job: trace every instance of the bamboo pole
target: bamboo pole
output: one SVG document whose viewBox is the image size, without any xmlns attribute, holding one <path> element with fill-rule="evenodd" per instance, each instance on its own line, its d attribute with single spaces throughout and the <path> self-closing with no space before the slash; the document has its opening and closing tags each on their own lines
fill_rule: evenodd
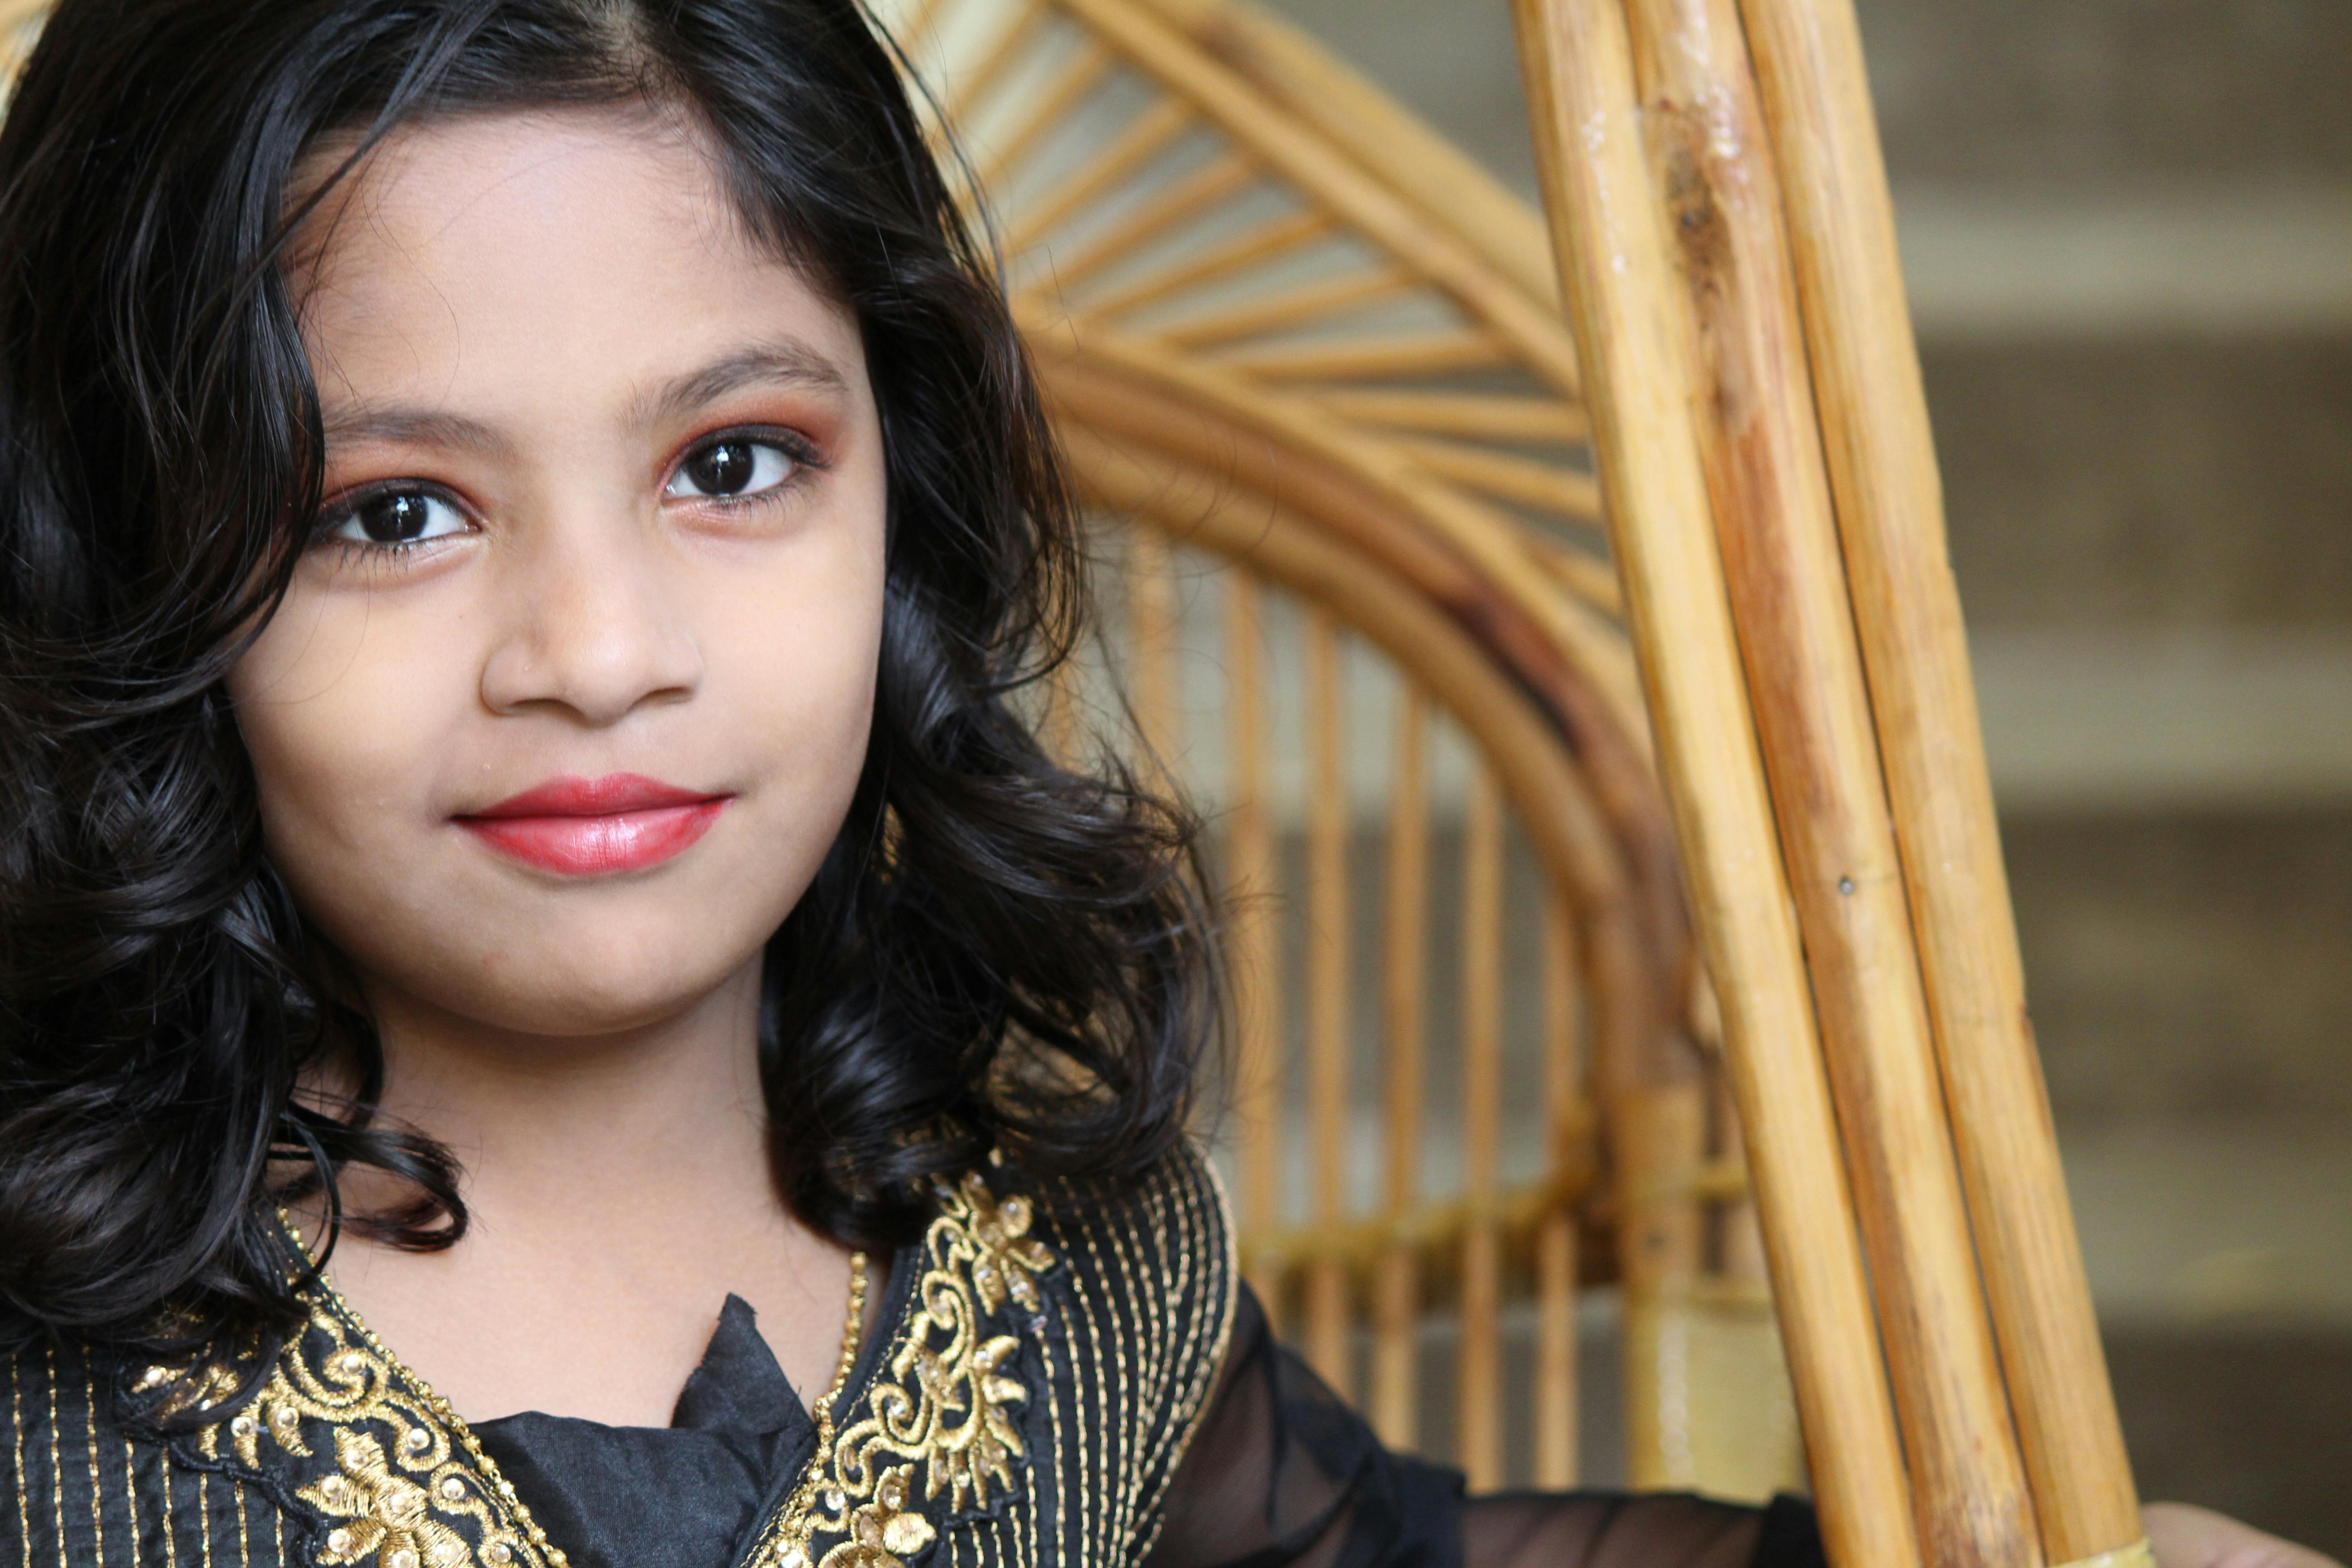
<svg viewBox="0 0 2352 1568">
<path fill-rule="evenodd" d="M 1464 394 L 1368 390 L 1339 390 L 1321 395 L 1319 401 L 1331 411 L 1365 423 L 1433 434 L 1498 439 L 1576 443 L 1590 439 L 1591 424 L 1580 405 L 1551 398 Z"/>
<path fill-rule="evenodd" d="M 1664 776 L 1690 880 L 1696 926 L 1722 996 L 1727 1053 L 1768 1225 L 1772 1269 L 1827 1542 L 1841 1568 L 1912 1568 L 1919 1554 L 1885 1371 L 1881 1362 L 1788 887 L 1773 853 L 1774 829 L 1707 510 L 1704 468 L 1691 427 L 1690 321 L 1675 287 L 1662 221 L 1643 155 L 1629 40 L 1616 0 L 1514 0 L 1540 164 L 1570 314 L 1590 390 L 1601 474 Z"/>
<path fill-rule="evenodd" d="M 1534 1480 L 1540 1489 L 1566 1489 L 1577 1479 L 1578 1348 L 1576 1312 L 1577 1243 L 1576 1216 L 1565 1202 L 1544 1218 L 1538 1237 Z M 1544 1100 L 1549 1125 L 1551 1164 L 1556 1171 L 1570 1168 L 1572 1142 L 1583 1140 L 1589 1121 L 1578 1079 L 1578 994 L 1573 915 L 1564 898 L 1555 893 L 1545 900 L 1543 930 Z"/>
<path fill-rule="evenodd" d="M 1053 77 L 1023 102 L 1017 120 L 992 138 L 977 163 L 977 183 L 983 192 L 994 187 L 1007 172 L 1012 169 L 1081 101 L 1108 78 L 1115 59 L 1099 40 L 1089 37 L 1056 68 Z"/>
<path fill-rule="evenodd" d="M 2032 1033 L 1958 603 L 1946 552 L 1940 487 L 1894 238 L 1892 213 L 1851 0 L 1740 0 L 1784 184 L 1792 247 L 1838 517 L 1910 903 L 1976 1239 L 2048 1559 L 2067 1564 L 2116 1552 L 2148 1561 Z"/>
<path fill-rule="evenodd" d="M 1578 520 L 1597 521 L 1601 505 L 1598 484 L 1592 478 L 1574 470 L 1517 456 L 1445 440 L 1402 437 L 1396 444 L 1433 472 L 1497 499 L 1518 502 Z"/>
<path fill-rule="evenodd" d="M 1124 565 L 1130 700 L 1148 757 L 1146 766 L 1163 783 L 1169 782 L 1176 764 L 1179 743 L 1174 668 L 1177 617 L 1171 553 L 1167 538 L 1152 527 L 1128 528 Z"/>
<path fill-rule="evenodd" d="M 1232 902 L 1230 942 L 1236 994 L 1238 1170 L 1243 1225 L 1252 1235 L 1270 1235 L 1280 1223 L 1278 1152 L 1283 1116 L 1280 1072 L 1282 1001 L 1276 857 L 1271 826 L 1264 700 L 1263 626 L 1258 583 L 1247 571 L 1223 573 L 1224 659 L 1233 687 L 1228 705 L 1229 787 L 1227 890 Z M 1280 1263 L 1277 1259 L 1250 1276 L 1271 1322 L 1282 1306 Z"/>
<path fill-rule="evenodd" d="M 1398 693 L 1388 837 L 1381 987 L 1387 1123 L 1383 1218 L 1395 1240 L 1381 1261 L 1375 1285 L 1375 1313 L 1370 1415 L 1383 1442 L 1399 1448 L 1417 1447 L 1419 1287 L 1416 1250 L 1398 1227 L 1419 1199 L 1427 1025 L 1427 915 L 1429 835 L 1426 779 L 1426 698 L 1408 681 Z"/>
<path fill-rule="evenodd" d="M 1415 289 L 1419 280 L 1398 268 L 1375 266 L 1223 305 L 1214 311 L 1150 329 L 1161 342 L 1195 349 L 1300 327 Z"/>
<path fill-rule="evenodd" d="M 1115 317 L 1177 295 L 1198 285 L 1328 237 L 1332 232 L 1332 218 L 1321 210 L 1310 209 L 1267 221 L 1181 259 L 1086 299 L 1083 308 L 1089 316 Z"/>
<path fill-rule="evenodd" d="M 1313 1212 L 1318 1224 L 1336 1227 L 1346 1219 L 1345 1152 L 1348 1081 L 1349 904 L 1348 868 L 1349 804 L 1344 770 L 1345 728 L 1336 622 L 1328 608 L 1311 605 L 1305 621 L 1310 793 L 1307 807 L 1307 1088 Z M 1346 1268 L 1332 1259 L 1313 1264 L 1307 1277 L 1306 1329 L 1308 1361 L 1326 1382 L 1347 1397 L 1353 1384 L 1349 1350 L 1349 1279 Z"/>
<path fill-rule="evenodd" d="M 1089 161 L 1015 216 L 1008 228 L 1004 246 L 1010 255 L 1025 252 L 1081 209 L 1110 190 L 1121 180 L 1167 150 L 1196 122 L 1189 107 L 1174 100 L 1162 99 L 1139 113 Z"/>
<path fill-rule="evenodd" d="M 1901 1424 L 1923 1553 L 1930 1568 L 2039 1568 L 2038 1540 L 1974 1258 L 1935 1058 L 1821 448 L 1774 174 L 1733 0 L 1627 0 L 1652 166 L 1695 320 L 1695 416 L 1748 681 L 1804 947 Z"/>
<path fill-rule="evenodd" d="M 1229 148 L 1154 193 L 1138 206 L 1111 223 L 1103 232 L 1054 258 L 1054 273 L 1063 288 L 1076 288 L 1144 244 L 1243 192 L 1260 178 L 1260 172 L 1246 155 Z"/>
<path fill-rule="evenodd" d="M 1330 341 L 1255 346 L 1218 355 L 1219 363 L 1272 380 L 1336 380 L 1395 378 L 1504 367 L 1515 363 L 1509 344 L 1488 329 L 1436 329 L 1386 336 L 1358 335 Z"/>
<path fill-rule="evenodd" d="M 1458 1366 L 1458 1460 L 1473 1490 L 1497 1489 L 1503 1483 L 1500 1346 L 1500 1253 L 1496 1213 L 1501 1098 L 1501 1015 L 1503 972 L 1503 818 L 1500 796 L 1489 771 L 1481 763 L 1473 774 L 1465 818 L 1463 878 L 1461 1047 L 1463 1063 L 1465 1198 L 1470 1222 L 1464 1237 Z"/>
</svg>

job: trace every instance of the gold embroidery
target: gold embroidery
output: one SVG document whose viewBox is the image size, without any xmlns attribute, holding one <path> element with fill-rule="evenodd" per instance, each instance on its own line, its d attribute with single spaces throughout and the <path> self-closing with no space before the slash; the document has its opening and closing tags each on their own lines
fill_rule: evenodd
<svg viewBox="0 0 2352 1568">
<path fill-rule="evenodd" d="M 85 1365 L 85 1421 L 88 1469 L 90 1489 L 90 1510 L 93 1528 L 93 1551 L 97 1568 L 105 1568 L 105 1542 L 97 1435 L 97 1389 Z"/>
<path fill-rule="evenodd" d="M 329 1531 L 321 1561 L 333 1565 L 375 1557 L 384 1568 L 450 1568 L 471 1560 L 469 1550 L 461 1535 L 432 1519 L 427 1487 L 393 1471 L 381 1446 L 373 1437 L 344 1428 L 333 1433 L 339 1469 L 299 1489 L 298 1495 L 331 1518 L 342 1521 Z"/>
<path fill-rule="evenodd" d="M 288 1345 L 261 1390 L 233 1415 L 197 1430 L 194 1446 L 205 1458 L 220 1458 L 224 1446 L 248 1469 L 261 1469 L 266 1447 L 310 1462 L 296 1495 L 331 1522 L 320 1561 L 333 1568 L 367 1560 L 379 1568 L 567 1568 L 562 1552 L 550 1544 L 496 1467 L 443 1400 L 399 1364 L 331 1293 L 312 1299 L 308 1330 Z M 151 1366 L 141 1380 L 143 1388 L 159 1393 L 163 1412 L 212 1409 L 242 1380 L 233 1369 L 201 1364 Z M 325 1423 L 332 1437 L 331 1452 L 318 1452 L 306 1423 Z M 240 1506 L 240 1563 L 250 1563 Z"/>
<path fill-rule="evenodd" d="M 1004 1495 L 1014 1489 L 1013 1464 L 1025 1454 L 1011 1408 L 1028 1400 L 1028 1389 L 1009 1373 L 1021 1344 L 1015 1334 L 984 1334 L 984 1321 L 1011 1300 L 1035 1314 L 1044 1305 L 1034 1278 L 1056 1266 L 1052 1251 L 1027 1235 L 1034 1214 L 1024 1197 L 999 1200 L 975 1173 L 957 1185 L 938 1184 L 939 1213 L 927 1232 L 909 1330 L 862 1403 L 863 1416 L 831 1433 L 832 1397 L 819 1412 L 820 1441 L 808 1474 L 752 1561 L 756 1568 L 898 1568 L 933 1542 L 936 1527 L 910 1506 L 918 1478 L 927 1504 L 945 1494 L 949 1511 L 988 1506 L 992 1488 Z M 855 1342 L 845 1344 L 844 1372 L 854 1358 Z"/>
<path fill-rule="evenodd" d="M 142 1568 L 142 1543 L 138 1505 L 138 1478 L 134 1450 L 126 1437 L 123 1442 L 124 1474 L 124 1491 L 129 1517 L 131 1549 L 131 1568 Z"/>
<path fill-rule="evenodd" d="M 1053 1268 L 1053 1255 L 1043 1244 L 1026 1236 L 1034 1216 L 1029 1199 L 1017 1194 L 998 1203 L 980 1173 L 971 1173 L 961 1183 L 961 1194 L 971 1215 L 967 1229 L 974 1253 L 971 1264 L 972 1283 L 984 1311 L 995 1312 L 1008 1295 L 1033 1314 L 1043 1309 L 1034 1277 Z"/>
<path fill-rule="evenodd" d="M 23 1406 L 19 1358 L 12 1356 L 9 1360 L 11 1406 L 11 1426 L 18 1525 L 22 1554 L 22 1568 L 31 1568 L 33 1537 L 27 1500 L 31 1488 L 26 1467 L 24 1435 L 26 1420 Z"/>
<path fill-rule="evenodd" d="M 54 1346 L 46 1352 L 46 1379 L 47 1385 L 47 1432 L 52 1485 L 52 1510 L 61 1568 L 71 1568 L 66 1558 L 66 1539 L 63 1509 L 65 1491 L 62 1454 L 59 1446 L 57 1360 Z"/>
<path fill-rule="evenodd" d="M 935 1538 L 935 1529 L 924 1517 L 907 1510 L 911 1469 L 903 1467 L 885 1473 L 877 1481 L 873 1500 L 851 1510 L 846 1521 L 847 1540 L 826 1553 L 824 1563 L 830 1568 L 898 1568 L 901 1559 L 920 1552 Z"/>
</svg>

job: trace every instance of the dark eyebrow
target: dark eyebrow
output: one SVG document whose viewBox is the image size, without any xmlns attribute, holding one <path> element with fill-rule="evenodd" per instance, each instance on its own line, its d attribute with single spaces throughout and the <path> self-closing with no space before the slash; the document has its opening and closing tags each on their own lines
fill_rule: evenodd
<svg viewBox="0 0 2352 1568">
<path fill-rule="evenodd" d="M 789 339 L 750 346 L 672 380 L 637 400 L 634 416 L 643 424 L 655 425 L 677 419 L 741 386 L 760 384 L 803 385 L 839 396 L 848 394 L 849 379 L 835 362 L 808 345 Z M 426 409 L 390 405 L 338 411 L 327 419 L 323 431 L 330 446 L 363 442 L 455 448 L 492 455 L 503 454 L 511 445 L 495 427 L 461 416 Z"/>
<path fill-rule="evenodd" d="M 800 385 L 841 396 L 849 391 L 849 378 L 834 361 L 804 343 L 790 339 L 752 345 L 669 382 L 639 401 L 638 417 L 654 426 L 678 418 L 741 387 L 759 384 Z"/>
<path fill-rule="evenodd" d="M 450 447 L 491 454 L 506 451 L 509 442 L 491 426 L 458 415 L 396 406 L 363 407 L 336 413 L 325 420 L 323 432 L 329 446 L 362 442 Z"/>
</svg>

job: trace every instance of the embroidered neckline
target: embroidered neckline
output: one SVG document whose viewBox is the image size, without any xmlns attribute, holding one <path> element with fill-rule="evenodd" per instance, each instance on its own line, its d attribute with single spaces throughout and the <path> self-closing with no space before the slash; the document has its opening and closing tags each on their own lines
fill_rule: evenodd
<svg viewBox="0 0 2352 1568">
<path fill-rule="evenodd" d="M 946 1515 L 982 1510 L 1016 1490 L 1015 1468 L 1029 1458 L 1012 1409 L 1027 1402 L 1031 1391 L 1017 1374 L 1022 1335 L 990 1328 L 1043 1328 L 1044 1299 L 1035 1279 L 1058 1266 L 1051 1249 L 1028 1235 L 1034 1215 L 1027 1197 L 998 1197 L 977 1171 L 958 1183 L 935 1184 L 939 1211 L 924 1236 L 908 1321 L 892 1353 L 855 1401 L 836 1435 L 824 1419 L 820 1442 L 801 1480 L 747 1561 L 747 1568 L 899 1568 L 931 1544 L 938 1531 L 930 1513 L 944 1495 Z M 1005 1310 L 1009 1303 L 1025 1310 L 1026 1324 Z"/>
<path fill-rule="evenodd" d="M 814 1412 L 819 1440 L 787 1500 L 764 1528 L 745 1568 L 901 1568 L 936 1539 L 938 1522 L 1013 1494 L 1027 1453 L 1013 1413 L 1031 1396 L 1018 1372 L 1021 1331 L 1044 1326 L 1037 1277 L 1058 1267 L 1052 1251 L 1028 1235 L 1034 1215 L 1025 1196 L 999 1197 L 978 1172 L 934 1185 L 939 1209 L 920 1245 L 905 1254 L 917 1277 L 865 1387 L 850 1387 L 860 1357 L 867 1270 L 864 1253 L 853 1256 L 851 1299 L 835 1378 Z M 259 1391 L 233 1413 L 196 1428 L 189 1438 L 197 1462 L 270 1475 L 324 1531 L 315 1561 L 327 1568 L 571 1568 L 469 1426 L 432 1386 L 390 1351 L 327 1279 L 319 1276 L 305 1289 L 309 1321 L 287 1343 Z M 136 1386 L 157 1415 L 211 1410 L 244 1380 L 233 1367 L 199 1363 L 150 1366 Z M 310 1256 L 299 1230 L 280 1215 L 297 1256 Z"/>
</svg>

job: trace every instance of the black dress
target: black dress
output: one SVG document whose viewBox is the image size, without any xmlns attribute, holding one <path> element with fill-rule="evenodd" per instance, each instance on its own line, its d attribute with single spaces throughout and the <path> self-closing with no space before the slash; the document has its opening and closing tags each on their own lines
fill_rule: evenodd
<svg viewBox="0 0 2352 1568">
<path fill-rule="evenodd" d="M 1393 1454 L 1272 1336 L 1234 1266 L 1229 1222 L 1206 1165 L 1187 1153 L 1135 1191 L 1108 1197 L 993 1168 L 940 1186 L 928 1235 L 895 1257 L 877 1325 L 834 1395 L 812 1413 L 788 1384 L 744 1303 L 731 1299 L 667 1428 L 625 1428 L 526 1413 L 468 1428 L 328 1289 L 312 1292 L 310 1324 L 268 1362 L 128 1366 L 68 1344 L 6 1358 L 0 1488 L 0 1562 L 66 1568 L 1810 1568 L 1822 1560 L 1809 1510 L 1790 1499 L 1761 1510 L 1686 1498 L 1576 1494 L 1465 1499 L 1456 1473 Z"/>
<path fill-rule="evenodd" d="M 1761 1511 L 1679 1496 L 1631 1497 L 1601 1493 L 1464 1498 L 1459 1474 L 1385 1450 L 1366 1424 L 1271 1334 L 1245 1286 L 1225 1385 L 1175 1477 L 1165 1527 L 1148 1562 L 1156 1568 L 1328 1563 L 1343 1568 L 1811 1568 L 1823 1561 L 1810 1508 L 1790 1498 Z M 474 1431 L 581 1568 L 726 1568 L 772 1478 L 804 1463 L 816 1430 L 740 1298 L 729 1297 L 709 1347 L 666 1428 L 621 1427 L 530 1413 L 476 1425 Z"/>
</svg>

